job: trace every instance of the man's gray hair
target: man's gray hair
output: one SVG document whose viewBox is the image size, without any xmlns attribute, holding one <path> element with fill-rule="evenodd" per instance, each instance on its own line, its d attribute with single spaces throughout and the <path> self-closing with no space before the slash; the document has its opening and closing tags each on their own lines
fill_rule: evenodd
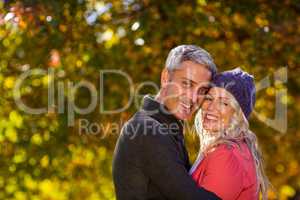
<svg viewBox="0 0 300 200">
<path fill-rule="evenodd" d="M 190 61 L 195 62 L 195 63 L 204 65 L 212 74 L 212 77 L 214 77 L 217 71 L 217 68 L 210 54 L 205 50 L 195 45 L 181 45 L 172 49 L 169 53 L 165 64 L 166 68 L 170 71 L 172 71 L 179 68 L 182 62 L 186 61 Z"/>
</svg>

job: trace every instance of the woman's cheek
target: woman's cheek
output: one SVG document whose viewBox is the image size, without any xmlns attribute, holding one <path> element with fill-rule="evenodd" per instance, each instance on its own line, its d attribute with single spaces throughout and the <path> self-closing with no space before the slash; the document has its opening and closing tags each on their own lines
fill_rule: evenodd
<svg viewBox="0 0 300 200">
<path fill-rule="evenodd" d="M 223 121 L 222 119 L 223 123 L 223 127 L 226 129 L 228 126 L 229 128 L 230 119 L 231 119 L 233 115 L 233 111 L 231 109 L 227 109 L 229 110 L 226 110 L 226 112 L 222 113 L 222 117 Z"/>
</svg>

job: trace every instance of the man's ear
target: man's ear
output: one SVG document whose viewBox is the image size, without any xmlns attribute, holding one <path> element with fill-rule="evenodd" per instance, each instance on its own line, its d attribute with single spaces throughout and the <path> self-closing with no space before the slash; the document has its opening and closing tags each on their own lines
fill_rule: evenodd
<svg viewBox="0 0 300 200">
<path fill-rule="evenodd" d="M 161 87 L 164 88 L 169 81 L 170 76 L 169 71 L 165 68 L 164 68 L 161 74 Z"/>
</svg>

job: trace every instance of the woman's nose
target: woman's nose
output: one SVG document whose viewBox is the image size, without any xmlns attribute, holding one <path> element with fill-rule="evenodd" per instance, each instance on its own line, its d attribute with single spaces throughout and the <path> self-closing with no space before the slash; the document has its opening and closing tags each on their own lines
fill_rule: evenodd
<svg viewBox="0 0 300 200">
<path fill-rule="evenodd" d="M 210 101 L 209 101 L 207 106 L 207 110 L 213 110 L 217 109 L 216 105 L 216 101 L 214 100 Z"/>
</svg>

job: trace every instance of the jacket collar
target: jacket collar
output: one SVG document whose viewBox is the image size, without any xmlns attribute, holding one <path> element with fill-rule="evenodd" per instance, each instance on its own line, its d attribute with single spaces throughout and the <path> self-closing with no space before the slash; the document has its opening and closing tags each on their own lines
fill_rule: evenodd
<svg viewBox="0 0 300 200">
<path fill-rule="evenodd" d="M 166 106 L 155 100 L 153 96 L 149 95 L 145 95 L 147 96 L 144 96 L 142 109 L 146 112 L 146 114 L 155 119 L 161 123 L 166 125 L 168 129 L 172 134 L 173 132 L 175 136 L 180 137 L 177 139 L 182 139 L 183 137 L 183 126 L 184 122 L 183 121 L 176 118 L 173 114 L 169 112 Z"/>
</svg>

